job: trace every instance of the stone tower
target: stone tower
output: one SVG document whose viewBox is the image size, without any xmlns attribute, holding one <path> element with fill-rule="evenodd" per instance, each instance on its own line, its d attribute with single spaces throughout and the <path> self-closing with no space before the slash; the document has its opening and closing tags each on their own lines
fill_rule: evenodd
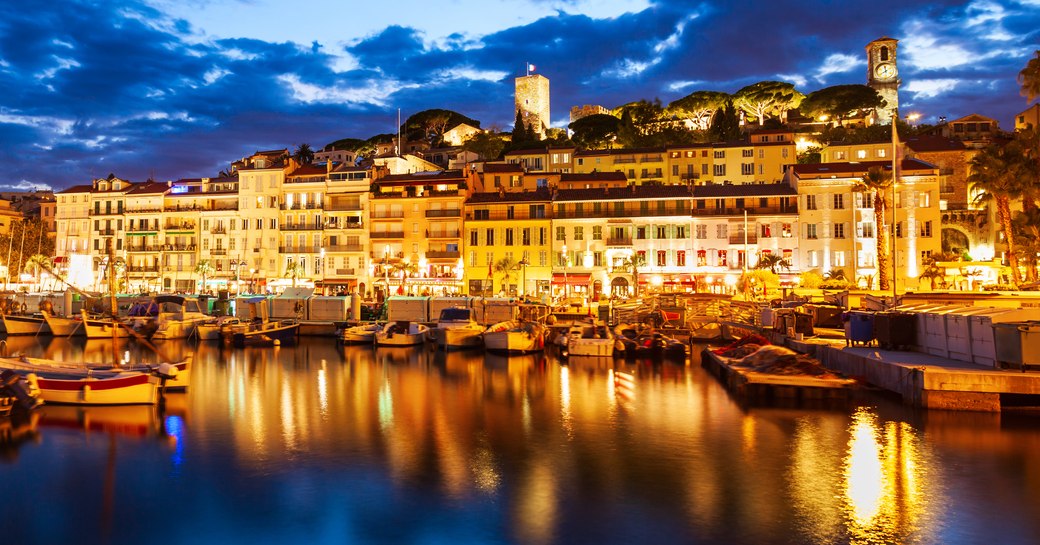
<svg viewBox="0 0 1040 545">
<path fill-rule="evenodd" d="M 515 105 L 513 114 L 514 120 L 516 111 L 519 110 L 525 124 L 532 125 L 539 138 L 544 138 L 550 122 L 550 108 L 549 79 L 541 75 L 518 76 L 515 80 Z"/>
<path fill-rule="evenodd" d="M 886 102 L 886 106 L 877 112 L 879 123 L 886 124 L 891 122 L 893 115 L 898 116 L 898 88 L 901 82 L 898 76 L 897 57 L 897 46 L 898 40 L 886 37 L 882 37 L 869 43 L 866 47 L 868 66 L 868 72 L 867 85 L 877 91 Z"/>
</svg>

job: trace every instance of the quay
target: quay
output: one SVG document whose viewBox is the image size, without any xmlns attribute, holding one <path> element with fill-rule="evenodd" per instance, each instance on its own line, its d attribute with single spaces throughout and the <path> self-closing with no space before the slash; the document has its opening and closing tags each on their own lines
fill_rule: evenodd
<svg viewBox="0 0 1040 545">
<path fill-rule="evenodd" d="M 732 393 L 742 401 L 752 405 L 760 403 L 800 406 L 843 403 L 849 399 L 856 386 L 856 380 L 844 378 L 825 378 L 803 375 L 780 375 L 757 372 L 750 369 L 732 365 L 724 358 L 715 354 L 707 348 L 700 352 L 701 365 L 720 380 Z"/>
<path fill-rule="evenodd" d="M 917 352 L 886 350 L 871 346 L 847 346 L 841 330 L 820 330 L 821 335 L 798 340 L 771 329 L 745 324 L 729 323 L 727 329 L 758 333 L 775 344 L 815 357 L 824 367 L 861 380 L 871 385 L 899 395 L 905 403 L 920 408 L 965 411 L 998 412 L 1015 407 L 1040 407 L 1040 373 L 1018 369 L 1001 369 Z"/>
</svg>

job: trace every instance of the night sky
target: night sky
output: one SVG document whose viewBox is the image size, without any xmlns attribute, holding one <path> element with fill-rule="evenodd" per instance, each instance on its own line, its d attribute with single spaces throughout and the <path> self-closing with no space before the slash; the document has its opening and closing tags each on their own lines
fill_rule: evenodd
<svg viewBox="0 0 1040 545">
<path fill-rule="evenodd" d="M 699 89 L 733 92 L 750 83 L 773 79 L 793 82 L 802 93 L 837 84 L 866 83 L 865 44 L 884 35 L 899 39 L 900 113 L 918 112 L 925 123 L 976 113 L 996 118 L 1004 129 L 1013 129 L 1013 116 L 1028 106 L 1014 78 L 1040 46 L 1040 0 L 920 2 L 897 0 L 862 2 L 799 1 L 481 0 L 359 2 L 328 0 L 158 0 L 21 2 L 0 0 L 0 185 L 4 188 L 63 188 L 112 173 L 133 180 L 212 176 L 233 161 L 261 149 L 293 148 L 304 141 L 316 149 L 341 137 L 362 138 L 395 131 L 398 107 L 404 117 L 427 108 L 449 108 L 480 121 L 483 127 L 512 128 L 514 79 L 529 62 L 550 79 L 553 126 L 565 128 L 570 106 L 593 103 L 609 107 L 640 99 L 659 99 L 665 104 Z"/>
</svg>

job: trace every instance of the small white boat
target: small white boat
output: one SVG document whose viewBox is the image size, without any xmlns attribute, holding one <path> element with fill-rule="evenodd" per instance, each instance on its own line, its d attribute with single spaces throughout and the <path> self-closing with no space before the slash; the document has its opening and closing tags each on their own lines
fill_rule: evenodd
<svg viewBox="0 0 1040 545">
<path fill-rule="evenodd" d="M 157 319 L 157 329 L 152 335 L 152 340 L 162 340 L 187 338 L 194 334 L 198 324 L 210 320 L 211 317 L 203 312 L 197 299 L 173 295 L 163 295 L 155 297 L 155 302 L 159 308 Z"/>
<path fill-rule="evenodd" d="M 16 314 L 0 314 L 0 319 L 4 331 L 8 336 L 17 335 L 31 335 L 50 334 L 51 331 L 42 315 Z"/>
<path fill-rule="evenodd" d="M 442 309 L 435 328 L 432 330 L 433 338 L 437 345 L 446 349 L 473 348 L 480 347 L 483 341 L 482 334 L 485 328 L 473 320 L 472 309 L 460 307 L 451 307 Z"/>
<path fill-rule="evenodd" d="M 419 323 L 404 321 L 396 321 L 385 324 L 375 335 L 375 344 L 378 346 L 408 346 L 421 345 L 424 343 L 429 332 L 429 327 Z"/>
<path fill-rule="evenodd" d="M 542 324 L 530 321 L 506 321 L 490 326 L 483 334 L 483 340 L 486 350 L 490 352 L 512 354 L 527 354 L 544 350 L 545 329 Z"/>
<path fill-rule="evenodd" d="M 341 343 L 348 344 L 373 344 L 376 332 L 382 328 L 382 324 L 373 323 L 360 325 L 343 329 L 338 337 Z"/>
<path fill-rule="evenodd" d="M 174 376 L 177 372 L 169 363 L 160 371 L 147 371 L 102 370 L 85 367 L 75 368 L 61 362 L 50 360 L 44 363 L 30 361 L 26 358 L 0 358 L 0 369 L 8 369 L 23 376 L 30 386 L 31 391 L 39 391 L 39 397 L 47 403 L 89 405 L 156 404 L 161 397 L 160 386 L 164 379 L 158 375 Z"/>
<path fill-rule="evenodd" d="M 223 339 L 226 333 L 236 326 L 242 323 L 238 317 L 232 316 L 220 316 L 222 317 L 211 318 L 207 321 L 196 324 L 195 329 L 195 333 L 200 341 L 218 341 Z"/>
<path fill-rule="evenodd" d="M 576 323 L 572 324 L 562 342 L 558 340 L 564 355 L 600 357 L 611 357 L 615 354 L 616 339 L 609 327 L 602 323 Z"/>
<path fill-rule="evenodd" d="M 82 310 L 82 321 L 86 336 L 92 339 L 96 338 L 129 337 L 131 336 L 129 328 L 126 325 L 116 321 L 109 317 L 91 317 L 86 310 Z"/>
<path fill-rule="evenodd" d="M 53 335 L 65 337 L 76 335 L 80 336 L 85 335 L 85 331 L 82 319 L 73 318 L 67 317 L 55 316 L 44 309 L 41 313 Z"/>
</svg>

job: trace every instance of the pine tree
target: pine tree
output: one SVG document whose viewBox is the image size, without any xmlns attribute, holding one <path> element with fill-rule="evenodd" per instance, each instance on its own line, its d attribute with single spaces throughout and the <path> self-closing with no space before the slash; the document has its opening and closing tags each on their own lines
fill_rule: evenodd
<svg viewBox="0 0 1040 545">
<path fill-rule="evenodd" d="M 528 131 L 523 120 L 522 114 L 520 109 L 517 109 L 516 116 L 512 133 L 512 144 L 521 144 L 528 141 L 527 135 Z"/>
<path fill-rule="evenodd" d="M 724 109 L 716 115 L 709 130 L 709 135 L 712 141 L 717 142 L 724 142 L 738 139 L 741 135 L 736 109 L 732 101 L 728 101 Z"/>
</svg>

